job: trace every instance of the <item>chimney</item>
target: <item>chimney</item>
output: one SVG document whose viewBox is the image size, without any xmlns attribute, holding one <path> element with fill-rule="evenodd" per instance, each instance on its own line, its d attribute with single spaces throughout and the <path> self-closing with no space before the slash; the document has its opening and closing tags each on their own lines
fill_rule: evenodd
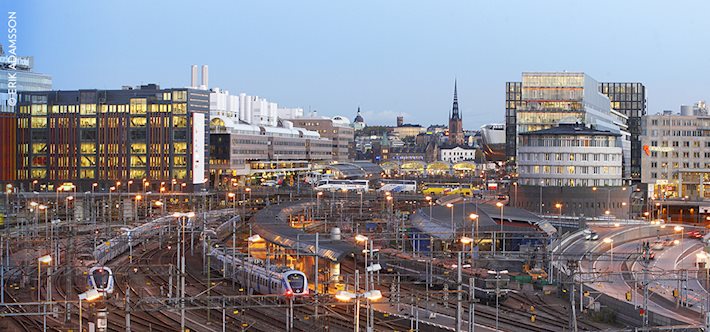
<svg viewBox="0 0 710 332">
<path fill-rule="evenodd" d="M 198 69 L 197 65 L 192 65 L 191 68 L 191 83 L 190 87 L 195 88 L 197 87 L 198 73 Z"/>
<path fill-rule="evenodd" d="M 201 86 L 203 89 L 207 89 L 208 87 L 208 66 L 206 65 L 202 65 L 202 82 Z"/>
</svg>

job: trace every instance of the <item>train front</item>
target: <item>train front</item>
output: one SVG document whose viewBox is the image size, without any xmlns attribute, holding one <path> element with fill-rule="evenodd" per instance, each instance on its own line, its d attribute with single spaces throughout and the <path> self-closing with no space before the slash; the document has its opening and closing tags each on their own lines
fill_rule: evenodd
<svg viewBox="0 0 710 332">
<path fill-rule="evenodd" d="M 306 276 L 303 272 L 292 270 L 283 274 L 284 292 L 286 296 L 301 296 L 309 294 L 308 285 Z"/>
</svg>

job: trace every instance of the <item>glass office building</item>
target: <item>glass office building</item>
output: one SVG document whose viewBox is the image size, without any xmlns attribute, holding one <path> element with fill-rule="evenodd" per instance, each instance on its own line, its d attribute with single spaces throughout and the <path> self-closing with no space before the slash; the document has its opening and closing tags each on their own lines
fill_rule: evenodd
<svg viewBox="0 0 710 332">
<path fill-rule="evenodd" d="M 133 89 L 21 92 L 17 111 L 17 181 L 26 188 L 36 180 L 35 188 L 51 190 L 62 183 L 71 182 L 78 186 L 79 190 L 92 190 L 92 183 L 97 183 L 100 189 L 106 190 L 117 181 L 125 183 L 132 179 L 138 187 L 144 180 L 155 186 L 162 182 L 186 184 L 190 188 L 202 186 L 206 175 L 205 168 L 209 159 L 209 92 L 187 88 L 175 89 L 161 89 L 154 83 Z"/>
<path fill-rule="evenodd" d="M 629 118 L 627 123 L 630 136 L 630 177 L 632 181 L 637 182 L 641 181 L 641 168 L 642 150 L 641 137 L 642 132 L 641 121 L 642 117 L 646 115 L 646 102 L 645 87 L 642 83 L 634 82 L 620 82 L 616 83 L 612 82 L 602 82 L 599 86 L 600 92 L 609 97 L 611 104 L 611 108 L 623 114 Z"/>
</svg>

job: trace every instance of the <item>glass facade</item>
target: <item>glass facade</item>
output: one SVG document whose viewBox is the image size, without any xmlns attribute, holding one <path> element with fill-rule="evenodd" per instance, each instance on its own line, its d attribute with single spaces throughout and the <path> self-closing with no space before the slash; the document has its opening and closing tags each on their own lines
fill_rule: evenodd
<svg viewBox="0 0 710 332">
<path fill-rule="evenodd" d="M 192 113 L 209 114 L 209 96 L 207 92 L 196 90 L 160 90 L 156 85 L 147 85 L 135 90 L 92 90 L 37 92 L 21 93 L 18 110 L 18 146 L 21 151 L 17 169 L 18 180 L 27 182 L 52 183 L 73 182 L 83 189 L 91 189 L 91 183 L 98 183 L 104 190 L 111 182 L 132 180 L 139 182 L 145 179 L 152 182 L 177 181 L 192 184 Z M 209 145 L 209 130 L 205 130 L 205 146 Z M 204 160 L 209 160 L 207 151 Z"/>
<path fill-rule="evenodd" d="M 622 113 L 628 117 L 627 125 L 631 136 L 631 153 L 630 174 L 632 181 L 640 181 L 641 177 L 641 169 L 642 147 L 640 138 L 642 129 L 641 122 L 641 118 L 646 115 L 646 105 L 645 86 L 641 83 L 622 83 L 604 82 L 599 85 L 600 92 L 608 97 L 611 104 L 611 108 Z"/>
</svg>

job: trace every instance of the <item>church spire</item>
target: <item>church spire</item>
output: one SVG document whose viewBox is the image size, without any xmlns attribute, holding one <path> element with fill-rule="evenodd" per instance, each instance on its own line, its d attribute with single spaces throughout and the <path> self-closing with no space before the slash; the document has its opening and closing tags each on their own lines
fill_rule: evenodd
<svg viewBox="0 0 710 332">
<path fill-rule="evenodd" d="M 454 120 L 460 119 L 461 117 L 459 113 L 458 103 L 457 90 L 457 80 L 455 79 L 454 91 L 453 102 L 452 113 L 450 118 Z"/>
</svg>

